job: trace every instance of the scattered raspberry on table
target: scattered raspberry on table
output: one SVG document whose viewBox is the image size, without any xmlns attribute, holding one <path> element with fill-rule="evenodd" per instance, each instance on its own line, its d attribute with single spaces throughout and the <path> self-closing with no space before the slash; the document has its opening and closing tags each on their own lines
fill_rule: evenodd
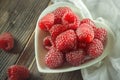
<svg viewBox="0 0 120 80">
<path fill-rule="evenodd" d="M 12 35 L 10 34 L 12 33 L 6 32 L 5 32 L 1 34 L 0 37 L 0 49 L 3 49 L 4 51 L 8 51 L 12 49 L 14 46 L 14 39 Z"/>
<path fill-rule="evenodd" d="M 8 79 L 11 80 L 27 80 L 29 78 L 30 74 L 29 70 L 27 68 L 23 66 L 17 65 L 13 65 L 8 68 L 8 73 L 7 71 L 8 75 Z"/>
</svg>

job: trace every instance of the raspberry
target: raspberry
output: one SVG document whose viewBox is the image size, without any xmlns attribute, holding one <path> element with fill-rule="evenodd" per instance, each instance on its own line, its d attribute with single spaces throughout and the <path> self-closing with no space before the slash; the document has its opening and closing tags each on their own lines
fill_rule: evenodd
<svg viewBox="0 0 120 80">
<path fill-rule="evenodd" d="M 107 38 L 107 31 L 105 29 L 101 28 L 97 28 L 95 32 L 95 38 L 100 40 L 104 45 Z"/>
<path fill-rule="evenodd" d="M 21 80 L 16 78 L 17 77 L 12 76 L 7 80 Z"/>
<path fill-rule="evenodd" d="M 80 42 L 84 42 L 89 43 L 93 40 L 94 36 L 94 32 L 92 27 L 91 29 L 91 26 L 85 23 L 83 24 L 82 24 L 77 28 L 76 33 Z"/>
<path fill-rule="evenodd" d="M 66 53 L 66 61 L 70 64 L 74 66 L 77 66 L 83 63 L 81 62 L 84 62 L 84 58 L 85 58 L 84 54 L 85 54 L 84 50 L 80 49 L 82 50 L 76 51 L 72 51 L 68 53 Z"/>
<path fill-rule="evenodd" d="M 29 71 L 26 67 L 18 65 L 14 65 L 8 68 L 8 76 L 9 80 L 25 80 L 29 78 Z"/>
<path fill-rule="evenodd" d="M 63 24 L 68 25 L 69 28 L 75 30 L 79 27 L 80 21 L 78 17 L 78 15 L 77 17 L 74 13 L 68 12 L 70 13 L 65 13 L 62 18 L 62 20 Z"/>
<path fill-rule="evenodd" d="M 60 51 L 68 51 L 72 49 L 75 49 L 76 48 L 77 38 L 75 33 L 74 30 L 68 30 L 64 32 L 57 36 L 55 43 L 56 44 L 56 48 Z"/>
<path fill-rule="evenodd" d="M 53 13 L 49 13 L 43 17 L 42 18 L 39 22 L 38 25 L 40 29 L 46 31 L 50 29 L 54 23 L 54 14 Z"/>
<path fill-rule="evenodd" d="M 83 42 L 78 42 L 78 48 L 82 48 L 82 49 L 86 48 L 87 44 Z"/>
<path fill-rule="evenodd" d="M 103 51 L 103 45 L 101 41 L 97 39 L 95 39 L 88 45 L 87 52 L 87 53 L 90 57 L 95 58 L 99 57 L 102 53 Z"/>
<path fill-rule="evenodd" d="M 96 28 L 96 27 L 94 23 L 91 19 L 87 18 L 83 19 L 80 23 L 80 25 L 84 23 L 91 25 L 91 26 L 95 32 Z"/>
<path fill-rule="evenodd" d="M 43 44 L 46 49 L 49 50 L 54 46 L 54 44 L 51 38 L 51 36 L 48 36 L 43 39 Z"/>
<path fill-rule="evenodd" d="M 14 39 L 12 35 L 10 33 L 6 32 L 0 35 L 0 49 L 2 49 L 6 51 L 7 51 L 11 50 L 14 46 Z"/>
<path fill-rule="evenodd" d="M 64 26 L 60 24 L 57 24 L 51 27 L 53 28 L 50 29 L 50 33 L 53 40 L 55 40 L 58 35 L 68 29 L 67 28 L 67 27 Z"/>
<path fill-rule="evenodd" d="M 62 53 L 58 51 L 54 48 L 49 51 L 48 52 L 45 57 L 45 64 L 50 68 L 57 68 L 61 66 L 62 66 L 62 65 L 64 61 L 64 57 Z"/>
<path fill-rule="evenodd" d="M 73 12 L 72 11 L 70 8 L 66 7 L 60 7 L 58 8 L 53 12 L 55 16 L 55 24 L 61 24 L 62 22 L 62 17 L 65 13 L 69 12 Z"/>
</svg>

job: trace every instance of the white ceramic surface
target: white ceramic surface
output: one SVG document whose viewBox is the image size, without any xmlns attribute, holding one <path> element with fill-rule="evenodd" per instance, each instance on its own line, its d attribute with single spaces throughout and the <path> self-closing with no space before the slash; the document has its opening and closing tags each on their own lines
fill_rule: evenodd
<svg viewBox="0 0 120 80">
<path fill-rule="evenodd" d="M 66 66 L 59 68 L 55 69 L 51 69 L 47 67 L 46 66 L 44 63 L 44 59 L 45 55 L 47 52 L 47 51 L 43 46 L 43 38 L 49 34 L 45 32 L 40 30 L 38 26 L 38 22 L 43 16 L 50 12 L 51 12 L 57 8 L 62 6 L 66 6 L 72 9 L 80 18 L 81 19 L 83 19 L 85 17 L 84 14 L 79 10 L 81 9 L 76 8 L 74 5 L 67 3 L 60 2 L 62 3 L 57 3 L 52 5 L 48 7 L 43 11 L 39 17 L 39 18 L 37 22 L 35 33 L 35 54 L 37 65 L 39 72 L 46 73 L 56 73 L 67 72 L 77 70 L 88 67 L 100 61 L 106 57 L 109 53 L 112 47 L 113 39 L 113 34 L 112 32 L 106 24 L 104 24 L 104 22 L 97 20 L 94 21 L 97 27 L 101 27 L 105 28 L 108 32 L 107 40 L 107 44 L 102 55 L 99 57 L 95 59 L 85 63 L 79 66 L 75 67 L 66 65 Z"/>
</svg>

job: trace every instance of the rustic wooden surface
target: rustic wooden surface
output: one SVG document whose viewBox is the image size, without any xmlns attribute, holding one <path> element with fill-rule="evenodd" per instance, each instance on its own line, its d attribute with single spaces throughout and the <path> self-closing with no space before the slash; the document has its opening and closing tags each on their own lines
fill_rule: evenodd
<svg viewBox="0 0 120 80">
<path fill-rule="evenodd" d="M 9 52 L 5 52 L 1 50 L 0 51 L 0 80 L 7 80 L 7 74 L 6 72 L 8 67 L 15 64 L 22 65 L 28 67 L 31 73 L 31 75 L 29 79 L 27 80 L 82 80 L 82 79 L 81 75 L 80 70 L 71 72 L 64 73 L 52 74 L 45 74 L 38 72 L 35 59 L 34 46 L 34 32 L 36 25 L 36 24 L 38 17 L 43 10 L 49 5 L 50 1 L 51 0 L 0 0 L 0 34 L 4 32 L 11 32 L 15 39 L 15 45 L 14 49 L 13 49 Z"/>
</svg>

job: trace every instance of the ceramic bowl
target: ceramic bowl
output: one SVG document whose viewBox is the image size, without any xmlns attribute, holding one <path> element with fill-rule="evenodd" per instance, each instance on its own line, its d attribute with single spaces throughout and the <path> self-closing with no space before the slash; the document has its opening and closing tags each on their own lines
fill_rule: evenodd
<svg viewBox="0 0 120 80">
<path fill-rule="evenodd" d="M 66 6 L 72 9 L 72 11 L 76 13 L 79 17 L 81 19 L 85 18 L 84 14 L 82 13 L 80 9 L 79 9 L 73 5 L 69 3 L 61 2 L 57 3 L 56 3 L 47 7 L 41 14 L 39 17 L 39 19 L 38 19 L 35 31 L 35 56 L 38 70 L 40 71 L 38 72 L 47 73 L 56 73 L 67 72 L 77 70 L 88 67 L 95 64 L 96 63 L 102 60 L 103 59 L 109 54 L 112 47 L 113 39 L 113 34 L 109 27 L 103 22 L 99 20 L 94 20 L 96 26 L 98 27 L 102 27 L 106 29 L 108 33 L 107 39 L 107 43 L 104 50 L 102 55 L 97 58 L 87 62 L 79 66 L 77 66 L 75 67 L 66 65 L 60 68 L 55 69 L 51 69 L 46 66 L 44 60 L 45 54 L 46 56 L 47 51 L 44 47 L 43 45 L 43 41 L 44 37 L 46 37 L 48 34 L 45 32 L 40 30 L 38 26 L 38 21 L 45 15 L 50 12 L 51 12 L 57 8 L 60 7 Z"/>
</svg>

